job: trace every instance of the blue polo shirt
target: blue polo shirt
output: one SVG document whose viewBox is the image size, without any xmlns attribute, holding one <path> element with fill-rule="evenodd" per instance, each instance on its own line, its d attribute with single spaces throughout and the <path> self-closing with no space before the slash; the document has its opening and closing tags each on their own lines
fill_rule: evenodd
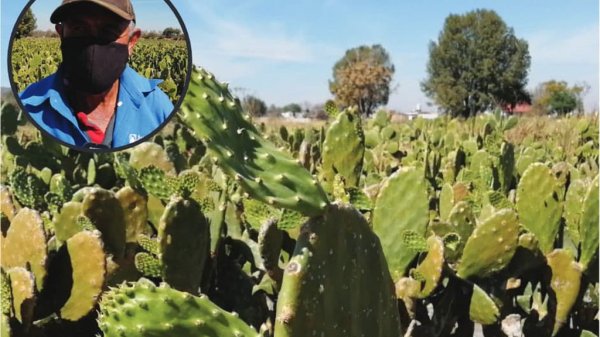
<svg viewBox="0 0 600 337">
<path fill-rule="evenodd" d="M 112 148 L 121 147 L 136 141 L 151 133 L 163 123 L 173 111 L 173 105 L 166 94 L 157 86 L 162 80 L 144 78 L 127 65 L 120 78 L 119 89 L 112 139 Z M 78 121 L 73 110 L 69 105 L 65 96 L 60 67 L 57 72 L 27 87 L 19 96 L 24 107 L 31 117 L 39 126 L 58 139 L 72 145 L 83 147 L 91 143 L 89 136 L 79 126 Z"/>
</svg>

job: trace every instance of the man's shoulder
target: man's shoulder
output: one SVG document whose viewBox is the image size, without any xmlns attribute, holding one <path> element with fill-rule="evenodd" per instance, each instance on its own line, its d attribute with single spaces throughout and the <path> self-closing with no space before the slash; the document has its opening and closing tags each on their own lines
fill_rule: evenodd
<svg viewBox="0 0 600 337">
<path fill-rule="evenodd" d="M 19 92 L 19 98 L 22 100 L 35 96 L 38 97 L 43 96 L 47 96 L 51 90 L 56 90 L 56 78 L 57 74 L 55 73 L 27 86 L 20 94 Z"/>
<path fill-rule="evenodd" d="M 168 114 L 173 110 L 173 105 L 169 98 L 158 85 L 163 81 L 159 79 L 149 79 L 144 77 L 128 66 L 127 66 L 124 72 L 123 76 L 125 88 L 134 99 L 143 100 L 146 104 L 154 113 L 158 113 L 162 115 Z"/>
</svg>

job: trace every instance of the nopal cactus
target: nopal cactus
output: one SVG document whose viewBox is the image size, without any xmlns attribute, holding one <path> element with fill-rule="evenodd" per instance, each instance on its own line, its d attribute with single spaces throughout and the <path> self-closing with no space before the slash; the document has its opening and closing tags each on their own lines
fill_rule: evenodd
<svg viewBox="0 0 600 337">
<path fill-rule="evenodd" d="M 310 220 L 303 227 L 295 248 L 294 253 L 285 270 L 276 312 L 275 335 L 283 337 L 304 336 L 400 336 L 399 316 L 392 282 L 378 238 L 374 234 L 361 214 L 346 206 L 332 204 L 323 217 L 317 217 Z"/>
<path fill-rule="evenodd" d="M 266 141 L 250 121 L 242 113 L 239 101 L 233 98 L 226 85 L 215 80 L 214 75 L 202 69 L 194 69 L 188 92 L 181 108 L 182 118 L 204 142 L 221 167 L 228 173 L 253 197 L 269 204 L 296 210 L 310 216 L 322 214 L 328 203 L 325 193 L 308 171 L 289 155 L 275 148 L 273 144 Z"/>
<path fill-rule="evenodd" d="M 159 254 L 163 269 L 163 279 L 176 289 L 196 293 L 200 284 L 205 263 L 209 254 L 210 244 L 210 230 L 208 221 L 201 212 L 198 203 L 193 200 L 179 197 L 175 197 L 167 205 L 160 221 L 158 232 L 158 238 L 160 250 Z"/>
<path fill-rule="evenodd" d="M 362 166 L 365 147 L 360 115 L 357 110 L 345 110 L 337 116 L 335 120 L 329 127 L 323 145 L 322 164 L 321 168 L 325 179 L 330 185 L 334 182 L 334 178 L 338 173 L 343 179 L 346 187 L 357 187 L 362 173 Z"/>
<path fill-rule="evenodd" d="M 225 311 L 213 303 L 204 295 L 197 297 L 185 292 L 178 291 L 163 283 L 159 288 L 150 281 L 142 279 L 135 283 L 123 284 L 104 294 L 100 303 L 99 325 L 105 337 L 179 336 L 184 337 L 201 336 L 240 337 L 259 337 L 258 332 L 246 324 L 236 315 Z"/>
<path fill-rule="evenodd" d="M 541 251 L 545 253 L 552 251 L 555 239 L 559 229 L 562 207 L 558 199 L 557 191 L 558 185 L 556 179 L 552 174 L 550 169 L 546 166 L 540 163 L 536 163 L 529 166 L 522 176 L 517 188 L 516 205 L 521 223 L 529 231 L 537 237 Z"/>
<path fill-rule="evenodd" d="M 48 253 L 46 233 L 44 229 L 43 220 L 37 211 L 27 208 L 22 208 L 13 219 L 3 243 L 3 253 L 1 261 L 3 268 L 21 267 L 26 268 L 28 265 L 35 277 L 35 284 L 38 291 L 42 290 L 47 272 L 47 263 Z"/>
<path fill-rule="evenodd" d="M 373 229 L 380 239 L 393 279 L 396 281 L 406 274 L 409 265 L 416 255 L 414 251 L 406 248 L 401 239 L 405 231 L 412 231 L 424 237 L 429 220 L 429 206 L 427 184 L 422 171 L 412 168 L 406 168 L 398 171 L 388 178 L 384 183 L 377 198 L 373 214 Z"/>
</svg>

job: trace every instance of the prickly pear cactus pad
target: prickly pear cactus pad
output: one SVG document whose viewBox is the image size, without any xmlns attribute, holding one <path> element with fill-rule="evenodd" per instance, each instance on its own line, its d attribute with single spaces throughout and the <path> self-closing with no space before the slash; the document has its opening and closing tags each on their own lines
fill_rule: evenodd
<svg viewBox="0 0 600 337">
<path fill-rule="evenodd" d="M 77 222 L 78 217 L 81 216 L 83 208 L 82 203 L 78 202 L 71 201 L 64 204 L 63 205 L 59 213 L 55 215 L 53 220 L 55 231 L 56 238 L 61 241 L 65 241 L 75 234 L 82 230 L 81 226 Z"/>
<path fill-rule="evenodd" d="M 13 201 L 12 195 L 8 187 L 4 186 L 5 185 L 0 185 L 0 213 L 4 214 L 11 222 L 17 211 L 15 205 Z"/>
<path fill-rule="evenodd" d="M 557 191 L 558 185 L 556 178 L 552 174 L 550 168 L 540 163 L 534 163 L 529 166 L 523 174 L 517 188 L 516 204 L 520 220 L 523 226 L 537 237 L 541 251 L 545 254 L 552 251 L 554 242 L 559 229 L 562 207 L 558 199 Z"/>
<path fill-rule="evenodd" d="M 429 249 L 426 257 L 416 269 L 416 272 L 424 278 L 424 283 L 419 294 L 418 298 L 424 298 L 430 295 L 436 288 L 441 278 L 444 262 L 444 243 L 439 237 L 431 236 L 427 241 Z"/>
<path fill-rule="evenodd" d="M 401 336 L 399 317 L 393 285 L 378 238 L 374 234 L 361 214 L 350 207 L 333 203 L 322 217 L 313 218 L 303 226 L 292 257 L 285 270 L 276 310 L 275 335 L 279 337 L 308 336 Z"/>
<path fill-rule="evenodd" d="M 335 120 L 328 128 L 323 146 L 322 163 L 322 170 L 325 180 L 330 184 L 334 181 L 334 177 L 338 174 L 344 179 L 345 186 L 350 187 L 357 187 L 361 175 L 363 159 L 365 149 L 363 132 L 359 113 L 355 110 L 346 110 L 338 115 Z"/>
<path fill-rule="evenodd" d="M 207 220 L 200 210 L 200 206 L 194 200 L 175 197 L 167 205 L 159 224 L 158 237 L 160 252 L 160 258 L 163 269 L 163 279 L 176 289 L 196 293 L 199 287 L 205 263 L 209 254 L 210 244 L 210 228 Z"/>
<path fill-rule="evenodd" d="M 142 279 L 132 284 L 123 284 L 104 294 L 100 303 L 99 325 L 105 337 L 118 337 L 179 336 L 183 337 L 202 336 L 237 337 L 259 337 L 258 333 L 235 315 L 225 311 L 213 303 L 204 295 L 197 297 L 185 292 L 181 292 L 170 288 L 165 284 L 158 287 L 148 280 Z"/>
<path fill-rule="evenodd" d="M 158 144 L 151 142 L 144 142 L 134 147 L 129 150 L 130 154 L 129 163 L 132 167 L 138 171 L 147 166 L 154 166 L 169 174 L 175 174 L 175 168 L 164 149 Z"/>
<path fill-rule="evenodd" d="M 7 269 L 13 267 L 26 267 L 28 263 L 35 278 L 36 288 L 41 291 L 43 287 L 43 282 L 47 273 L 47 250 L 46 235 L 42 218 L 37 211 L 27 208 L 22 208 L 13 219 L 7 233 L 4 243 L 2 259 L 2 267 Z"/>
<path fill-rule="evenodd" d="M 14 267 L 16 268 L 11 268 L 7 271 L 10 279 L 13 301 L 13 308 L 16 318 L 22 323 L 27 326 L 32 320 L 34 311 L 36 294 L 35 289 L 35 283 L 33 274 L 21 267 Z"/>
<path fill-rule="evenodd" d="M 85 216 L 89 218 L 94 226 L 102 233 L 102 237 L 106 247 L 107 251 L 113 254 L 117 257 L 123 256 L 126 240 L 125 220 L 123 210 L 119 201 L 113 192 L 99 188 L 94 188 L 83 198 L 83 207 L 82 211 Z"/>
<path fill-rule="evenodd" d="M 462 278 L 478 277 L 481 278 L 486 277 L 504 268 L 510 261 L 516 250 L 518 242 L 518 232 L 519 228 L 516 214 L 513 210 L 507 209 L 503 209 L 498 211 L 488 218 L 474 230 L 472 234 L 467 241 L 463 251 L 462 259 L 460 260 L 457 271 L 457 275 Z"/>
<path fill-rule="evenodd" d="M 500 312 L 497 306 L 494 302 L 485 291 L 475 284 L 474 283 L 470 304 L 469 311 L 469 315 L 471 319 L 475 322 L 485 325 L 493 324 L 497 321 L 500 315 Z"/>
<path fill-rule="evenodd" d="M 147 233 L 147 223 L 148 215 L 147 202 L 146 198 L 129 186 L 125 186 L 116 193 L 116 196 L 120 203 L 124 213 L 126 226 L 126 242 L 136 242 L 137 235 Z"/>
<path fill-rule="evenodd" d="M 581 246 L 581 252 L 579 261 L 583 266 L 585 270 L 598 251 L 599 239 L 599 178 L 597 175 L 592 183 L 583 203 L 583 212 L 581 218 L 580 228 Z"/>
<path fill-rule="evenodd" d="M 181 108 L 182 120 L 195 131 L 196 136 L 200 137 L 222 168 L 230 175 L 253 197 L 266 203 L 280 207 L 293 209 L 310 216 L 322 214 L 328 203 L 325 193 L 309 172 L 288 154 L 276 149 L 274 145 L 264 139 L 249 120 L 248 115 L 243 115 L 239 101 L 233 98 L 226 85 L 215 80 L 213 75 L 202 69 L 194 69 L 188 92 Z"/>
<path fill-rule="evenodd" d="M 69 298 L 60 311 L 60 315 L 64 319 L 72 321 L 76 321 L 86 315 L 94 308 L 101 293 L 104 284 L 106 272 L 106 255 L 104 252 L 100 231 L 82 231 L 69 238 L 66 243 L 71 262 L 72 270 L 73 284 Z"/>
<path fill-rule="evenodd" d="M 566 230 L 568 231 L 569 235 L 575 244 L 579 244 L 580 240 L 579 229 L 580 231 L 580 223 L 583 210 L 582 205 L 585 199 L 586 194 L 589 189 L 589 182 L 583 179 L 577 179 L 571 181 L 565 197 L 564 209 L 563 216 L 565 220 Z"/>
<path fill-rule="evenodd" d="M 429 204 L 426 181 L 421 170 L 413 168 L 404 168 L 397 171 L 384 182 L 379 193 L 373 213 L 373 229 L 380 239 L 393 279 L 396 281 L 406 274 L 409 265 L 417 254 L 405 246 L 401 239 L 405 231 L 412 231 L 424 237 L 429 219 Z"/>
<path fill-rule="evenodd" d="M 0 268 L 0 309 L 1 313 L 5 315 L 9 315 L 12 310 L 12 293 L 11 289 L 10 280 L 8 276 L 3 269 Z"/>
<path fill-rule="evenodd" d="M 556 315 L 553 336 L 557 334 L 561 327 L 566 323 L 569 313 L 577 298 L 581 284 L 582 267 L 574 261 L 574 258 L 568 250 L 561 249 L 557 249 L 546 256 L 548 265 L 552 271 L 552 276 L 550 285 L 556 296 Z"/>
</svg>

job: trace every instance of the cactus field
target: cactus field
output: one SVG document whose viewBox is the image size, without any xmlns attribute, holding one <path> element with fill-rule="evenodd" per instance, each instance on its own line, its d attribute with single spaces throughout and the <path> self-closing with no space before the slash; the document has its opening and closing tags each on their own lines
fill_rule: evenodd
<svg viewBox="0 0 600 337">
<path fill-rule="evenodd" d="M 1 251 L 1 336 L 46 336 L 165 337 L 169 336 L 382 337 L 598 336 L 599 294 L 598 257 L 599 236 L 598 115 L 560 118 L 483 115 L 467 120 L 444 118 L 394 122 L 384 109 L 367 119 L 353 110 L 327 105 L 329 119 L 325 125 L 290 128 L 255 123 L 222 81 L 204 69 L 195 68 L 182 106 L 167 128 L 145 143 L 117 153 L 85 153 L 63 147 L 33 131 L 15 104 L 3 103 L 1 115 L 2 155 L 0 195 Z"/>
</svg>

